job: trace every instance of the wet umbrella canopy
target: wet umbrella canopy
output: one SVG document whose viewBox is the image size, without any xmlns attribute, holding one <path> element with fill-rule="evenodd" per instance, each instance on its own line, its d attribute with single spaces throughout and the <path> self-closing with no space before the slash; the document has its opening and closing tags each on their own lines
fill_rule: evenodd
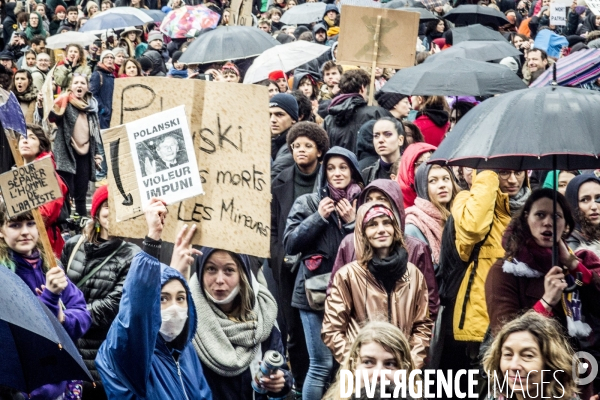
<svg viewBox="0 0 600 400">
<path fill-rule="evenodd" d="M 464 41 L 496 41 L 507 42 L 507 40 L 498 32 L 484 26 L 480 24 L 475 24 L 467 26 L 455 28 L 451 30 L 453 40 L 453 44 L 456 45 Z"/>
<path fill-rule="evenodd" d="M 444 17 L 445 19 L 454 23 L 459 26 L 478 24 L 486 24 L 498 26 L 501 26 L 509 23 L 504 14 L 497 10 L 486 6 L 474 5 L 461 5 L 449 11 Z"/>
<path fill-rule="evenodd" d="M 3 265 L 0 269 L 0 316 L 0 353 L 2 357 L 0 364 L 0 385 L 16 389 L 28 393 L 46 384 L 78 379 L 91 381 L 93 380 L 74 344 L 60 323 L 38 299 L 18 276 Z"/>
<path fill-rule="evenodd" d="M 401 93 L 407 95 L 435 95 L 458 96 L 484 96 L 504 93 L 526 88 L 525 84 L 511 70 L 504 66 L 480 61 L 469 60 L 461 58 L 443 59 L 438 62 L 424 63 L 417 66 L 404 69 L 396 73 L 381 89 L 385 92 Z"/>
<path fill-rule="evenodd" d="M 280 45 L 280 43 L 266 33 L 253 27 L 237 26 L 223 26 L 202 34 L 194 40 L 180 58 L 180 62 L 186 64 L 200 64 L 241 59 L 257 56 L 273 46 Z"/>
<path fill-rule="evenodd" d="M 321 21 L 325 12 L 326 4 L 322 2 L 315 3 L 306 3 L 298 5 L 286 11 L 281 18 L 281 22 L 285 24 L 308 24 Z"/>
<path fill-rule="evenodd" d="M 429 57 L 425 60 L 425 63 L 434 62 L 444 59 L 447 59 L 457 57 L 481 61 L 486 61 L 499 60 L 506 57 L 513 57 L 521 55 L 520 51 L 506 41 L 465 41 L 455 45 L 450 48 L 435 54 Z"/>
</svg>

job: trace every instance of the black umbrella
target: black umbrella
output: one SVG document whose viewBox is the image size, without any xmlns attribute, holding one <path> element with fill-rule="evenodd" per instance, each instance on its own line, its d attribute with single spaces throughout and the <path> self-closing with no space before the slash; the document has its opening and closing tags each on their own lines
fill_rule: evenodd
<svg viewBox="0 0 600 400">
<path fill-rule="evenodd" d="M 416 66 L 400 70 L 382 87 L 382 91 L 412 95 L 480 96 L 488 96 L 526 88 L 525 84 L 508 68 L 504 66 L 480 61 L 469 60 L 461 58 L 447 59 L 438 62 L 424 63 Z"/>
<path fill-rule="evenodd" d="M 395 8 L 400 11 L 416 12 L 420 14 L 419 18 L 420 22 L 426 22 L 435 20 L 439 20 L 439 18 L 425 8 L 411 7 L 402 7 L 404 6 Z M 385 4 L 391 4 L 394 2 L 390 2 Z M 389 8 L 393 8 L 391 7 L 386 7 Z"/>
<path fill-rule="evenodd" d="M 462 58 L 481 61 L 487 61 L 498 60 L 507 57 L 513 57 L 521 55 L 520 51 L 506 41 L 502 42 L 498 41 L 464 41 L 438 53 L 428 57 L 425 61 L 426 63 L 449 59 L 457 57 Z"/>
<path fill-rule="evenodd" d="M 421 1 L 415 0 L 393 0 L 386 3 L 383 3 L 382 6 L 384 8 L 398 9 L 401 8 L 422 8 L 424 9 L 425 7 Z"/>
<path fill-rule="evenodd" d="M 62 326 L 47 308 L 38 299 L 19 277 L 7 268 L 1 266 L 0 271 L 0 331 L 0 386 L 4 386 L 28 393 L 46 384 L 57 383 L 67 380 L 93 380 L 74 344 Z"/>
<path fill-rule="evenodd" d="M 474 5 L 461 5 L 449 11 L 444 17 L 445 19 L 454 23 L 459 26 L 478 24 L 501 26 L 509 23 L 504 14 L 497 10 L 486 6 Z"/>
<path fill-rule="evenodd" d="M 454 45 L 455 45 L 464 41 L 496 41 L 507 42 L 507 40 L 498 32 L 491 29 L 480 24 L 471 25 L 462 27 L 458 27 L 451 30 L 452 34 L 452 40 Z"/>
<path fill-rule="evenodd" d="M 516 91 L 486 100 L 467 113 L 455 126 L 431 157 L 430 163 L 470 167 L 480 169 L 499 169 L 522 170 L 536 169 L 549 170 L 564 170 L 595 169 L 600 167 L 600 136 L 597 131 L 600 126 L 600 93 L 596 91 L 554 86 L 553 87 L 531 88 Z M 555 193 L 557 183 L 555 178 L 554 183 Z M 554 258 L 557 251 L 555 245 Z M 555 257 L 552 265 L 556 265 Z"/>
<path fill-rule="evenodd" d="M 140 8 L 139 10 L 143 12 L 153 19 L 154 22 L 161 22 L 163 21 L 165 16 L 167 14 L 159 10 L 155 10 L 149 9 Z"/>
<path fill-rule="evenodd" d="M 253 27 L 241 26 L 222 26 L 202 34 L 194 40 L 181 57 L 179 61 L 185 64 L 202 64 L 241 59 L 257 56 L 266 50 L 280 44 L 280 43 L 266 33 Z"/>
</svg>

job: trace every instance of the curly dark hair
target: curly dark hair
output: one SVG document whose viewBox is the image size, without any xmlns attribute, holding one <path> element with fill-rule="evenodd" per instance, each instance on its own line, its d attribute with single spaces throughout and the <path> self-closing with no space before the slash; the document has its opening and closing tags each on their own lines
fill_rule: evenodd
<svg viewBox="0 0 600 400">
<path fill-rule="evenodd" d="M 297 138 L 302 136 L 306 137 L 314 142 L 321 153 L 321 157 L 318 158 L 320 162 L 329 149 L 329 139 L 326 131 L 314 122 L 302 121 L 292 125 L 286 137 L 287 144 L 291 152 L 291 145 Z"/>
<path fill-rule="evenodd" d="M 505 246 L 506 251 L 505 255 L 505 259 L 509 259 L 514 257 L 518 254 L 520 249 L 528 244 L 532 239 L 532 235 L 527 220 L 530 211 L 534 203 L 543 198 L 553 199 L 553 190 L 546 188 L 533 191 L 523 206 L 519 214 L 511 220 L 507 230 L 511 232 Z M 569 205 L 565 197 L 561 193 L 557 193 L 557 204 L 562 210 L 565 222 L 565 229 L 563 236 L 567 235 L 572 232 L 575 226 L 575 222 Z"/>
<path fill-rule="evenodd" d="M 340 93 L 345 94 L 359 93 L 363 87 L 367 88 L 370 83 L 370 78 L 369 74 L 365 71 L 361 69 L 355 69 L 343 73 L 340 79 L 339 85 Z"/>
</svg>

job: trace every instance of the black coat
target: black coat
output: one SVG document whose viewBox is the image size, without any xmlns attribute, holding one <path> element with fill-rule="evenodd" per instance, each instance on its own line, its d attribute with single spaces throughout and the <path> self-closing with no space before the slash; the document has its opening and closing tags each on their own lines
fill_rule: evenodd
<svg viewBox="0 0 600 400">
<path fill-rule="evenodd" d="M 345 236 L 354 231 L 354 222 L 345 224 L 334 211 L 326 220 L 318 212 L 318 207 L 321 200 L 329 195 L 326 177 L 325 168 L 320 168 L 317 180 L 319 187 L 318 192 L 304 195 L 295 200 L 288 216 L 283 241 L 286 254 L 295 254 L 302 253 L 302 261 L 296 279 L 292 301 L 292 306 L 301 309 L 310 311 L 305 291 L 305 280 L 311 277 L 331 272 L 340 244 Z M 327 165 L 327 161 L 330 157 L 340 155 L 348 159 L 351 168 L 354 181 L 362 185 L 362 180 L 355 155 L 340 147 L 334 147 L 328 151 L 323 160 L 323 165 Z M 323 259 L 320 266 L 315 271 L 310 271 L 305 265 L 304 260 L 312 255 L 323 255 Z"/>
<path fill-rule="evenodd" d="M 357 150 L 357 134 L 360 127 L 366 122 L 370 120 L 376 120 L 385 117 L 394 117 L 389 111 L 377 106 L 367 106 L 367 102 L 362 97 L 354 96 L 337 103 L 335 98 L 329 107 L 329 114 L 324 121 L 324 127 L 328 134 L 330 142 L 330 146 L 340 146 L 356 154 Z"/>
<path fill-rule="evenodd" d="M 99 347 L 106 338 L 109 329 L 118 312 L 124 284 L 132 259 L 141 250 L 137 245 L 126 243 L 80 288 L 84 295 L 92 320 L 92 325 L 85 335 L 78 341 L 77 346 L 87 367 L 92 373 L 95 380 L 101 380 L 95 368 L 95 360 Z M 78 249 L 70 266 L 68 266 L 69 259 L 80 237 L 78 234 L 65 244 L 61 258 L 62 264 L 68 268 L 67 275 L 72 282 L 77 285 L 80 280 L 101 263 L 120 246 L 123 240 L 116 238 L 97 245 L 85 241 Z"/>
<path fill-rule="evenodd" d="M 149 75 L 152 76 L 166 76 L 167 70 L 165 62 L 161 52 L 155 49 L 148 47 L 146 51 L 144 52 L 143 56 L 148 58 L 152 63 L 153 67 Z"/>
</svg>

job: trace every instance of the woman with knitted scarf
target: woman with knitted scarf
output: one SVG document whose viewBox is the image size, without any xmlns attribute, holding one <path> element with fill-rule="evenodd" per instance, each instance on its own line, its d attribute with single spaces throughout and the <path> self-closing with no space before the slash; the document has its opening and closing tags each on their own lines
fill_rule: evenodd
<svg viewBox="0 0 600 400">
<path fill-rule="evenodd" d="M 87 331 L 91 324 L 91 317 L 86 308 L 86 304 L 82 293 L 67 277 L 64 270 L 59 265 L 49 269 L 48 259 L 55 254 L 45 254 L 40 242 L 38 227 L 30 211 L 11 218 L 7 214 L 6 206 L 0 202 L 0 268 L 7 268 L 19 276 L 30 289 L 57 319 L 62 325 L 69 337 L 75 342 Z M 36 400 L 50 400 L 63 399 L 68 385 L 74 385 L 65 381 L 57 383 L 45 385 L 29 393 L 25 398 Z M 2 362 L 7 362 L 4 356 Z"/>
<path fill-rule="evenodd" d="M 346 358 L 361 327 L 365 322 L 380 320 L 389 322 L 400 328 L 409 340 L 412 360 L 417 368 L 422 368 L 427 354 L 431 337 L 433 322 L 429 317 L 428 300 L 428 289 L 423 275 L 414 264 L 408 262 L 408 254 L 399 223 L 391 209 L 379 202 L 371 202 L 360 207 L 357 213 L 354 237 L 357 260 L 340 269 L 335 276 L 330 294 L 326 299 L 324 320 L 321 336 L 340 364 Z"/>
<path fill-rule="evenodd" d="M 417 196 L 413 206 L 406 209 L 406 219 L 405 234 L 418 238 L 428 244 L 432 253 L 434 267 L 439 264 L 442 234 L 446 221 L 450 215 L 452 201 L 460 189 L 453 179 L 452 172 L 446 167 L 424 163 L 416 169 L 415 180 L 415 185 Z"/>
<path fill-rule="evenodd" d="M 44 29 L 43 24 L 43 20 L 40 14 L 34 11 L 29 15 L 29 19 L 27 27 L 25 30 L 25 35 L 30 42 L 34 36 L 41 36 L 45 38 L 49 35 Z"/>
<path fill-rule="evenodd" d="M 54 151 L 57 163 L 57 171 L 67 184 L 70 192 L 74 199 L 76 211 L 82 216 L 87 215 L 86 198 L 89 181 L 95 181 L 95 168 L 102 160 L 96 156 L 96 144 L 101 142 L 98 114 L 98 103 L 89 91 L 88 77 L 75 73 L 69 88 L 55 100 L 54 106 L 48 117 L 48 121 L 56 123 L 58 129 L 54 142 Z M 38 114 L 42 115 L 43 111 L 38 108 Z"/>
<path fill-rule="evenodd" d="M 27 123 L 33 123 L 35 108 L 38 96 L 38 92 L 33 83 L 31 72 L 22 68 L 14 74 L 11 87 L 11 91 L 14 93 L 18 100 L 24 115 Z"/>
<path fill-rule="evenodd" d="M 574 229 L 574 220 L 565 197 L 557 192 L 556 219 L 556 226 L 559 254 L 557 265 L 552 266 L 553 226 L 553 191 L 549 189 L 542 189 L 532 192 L 518 216 L 514 217 L 505 232 L 503 238 L 504 258 L 500 259 L 491 267 L 485 283 L 485 295 L 492 334 L 496 334 L 509 319 L 530 308 L 547 317 L 557 319 L 568 333 L 571 342 L 577 350 L 582 350 L 597 355 L 600 348 L 600 340 L 591 332 L 598 330 L 600 318 L 600 306 L 597 300 L 600 293 L 600 260 L 592 251 L 580 250 L 574 255 L 568 248 L 564 240 L 565 236 Z M 586 399 L 600 390 L 593 383 L 582 388 L 582 398 Z M 566 286 L 576 285 L 576 290 L 570 293 L 563 292 Z"/>
<path fill-rule="evenodd" d="M 285 397 L 291 390 L 293 378 L 286 364 L 273 375 L 263 377 L 260 386 L 268 392 L 262 395 L 252 389 L 251 383 L 259 368 L 259 363 L 267 351 L 274 350 L 285 356 L 280 333 L 276 325 L 277 303 L 266 287 L 259 283 L 251 271 L 248 257 L 223 250 L 204 247 L 196 265 L 197 272 L 191 279 L 189 283 L 197 314 L 202 317 L 198 321 L 198 327 L 192 341 L 202 365 L 206 379 L 215 399 L 263 400 L 274 397 L 279 398 Z"/>
</svg>

